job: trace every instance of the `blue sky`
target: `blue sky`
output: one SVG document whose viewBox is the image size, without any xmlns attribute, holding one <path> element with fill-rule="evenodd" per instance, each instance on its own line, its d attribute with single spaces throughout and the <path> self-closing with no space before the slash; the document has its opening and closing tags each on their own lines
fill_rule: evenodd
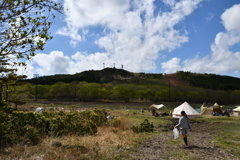
<svg viewBox="0 0 240 160">
<path fill-rule="evenodd" d="M 210 73 L 240 77 L 240 1 L 238 0 L 60 0 L 54 0 L 63 4 L 66 10 L 64 15 L 58 14 L 54 24 L 51 29 L 52 35 L 55 37 L 47 43 L 44 50 L 38 53 L 35 57 L 28 61 L 26 70 L 19 68 L 19 74 L 26 73 L 30 79 L 35 74 L 43 75 L 66 74 L 73 74 L 88 70 L 99 70 L 103 69 L 103 62 L 105 67 L 112 67 L 121 68 L 122 64 L 124 69 L 133 72 L 160 73 L 174 73 L 177 71 L 187 71 L 199 73 Z"/>
</svg>

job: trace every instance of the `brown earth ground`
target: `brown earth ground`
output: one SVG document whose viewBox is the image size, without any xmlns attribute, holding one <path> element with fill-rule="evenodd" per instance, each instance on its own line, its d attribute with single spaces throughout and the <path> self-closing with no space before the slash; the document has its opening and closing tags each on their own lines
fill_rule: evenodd
<svg viewBox="0 0 240 160">
<path fill-rule="evenodd" d="M 176 86 L 183 86 L 186 84 L 183 82 L 179 79 L 178 80 L 177 73 L 172 73 L 174 74 L 164 74 L 165 79 L 168 81 L 169 81 L 170 84 Z"/>
<path fill-rule="evenodd" d="M 159 134 L 153 136 L 145 142 L 141 143 L 138 147 L 131 150 L 131 154 L 129 155 L 129 159 L 144 160 L 156 160 L 165 159 L 174 160 L 185 159 L 193 160 L 191 159 L 200 160 L 220 160 L 225 159 L 238 160 L 239 158 L 233 156 L 233 155 L 214 145 L 213 135 L 219 131 L 210 129 L 217 125 L 222 125 L 219 123 L 211 123 L 207 124 L 198 122 L 191 120 L 192 126 L 193 131 L 188 133 L 188 140 L 190 147 L 186 149 L 183 147 L 184 143 L 181 136 L 175 141 L 173 137 L 173 132 L 172 130 L 174 125 L 178 124 L 178 119 L 168 119 L 171 120 L 173 125 L 169 127 L 165 126 L 166 129 L 162 130 L 159 130 Z"/>
</svg>

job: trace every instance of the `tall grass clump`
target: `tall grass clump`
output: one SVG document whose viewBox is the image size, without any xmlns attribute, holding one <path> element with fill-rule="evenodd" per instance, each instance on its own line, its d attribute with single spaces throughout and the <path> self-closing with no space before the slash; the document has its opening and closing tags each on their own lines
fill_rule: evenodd
<svg viewBox="0 0 240 160">
<path fill-rule="evenodd" d="M 108 120 L 107 126 L 115 128 L 123 131 L 129 129 L 129 127 L 127 123 L 126 118 L 125 116 L 119 116 L 121 117 L 117 117 L 113 119 Z"/>
</svg>

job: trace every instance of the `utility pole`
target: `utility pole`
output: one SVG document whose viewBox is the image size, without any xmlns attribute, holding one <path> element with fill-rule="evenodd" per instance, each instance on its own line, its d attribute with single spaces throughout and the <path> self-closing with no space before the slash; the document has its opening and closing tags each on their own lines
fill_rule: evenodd
<svg viewBox="0 0 240 160">
<path fill-rule="evenodd" d="M 169 102 L 171 102 L 171 98 L 170 89 L 170 80 L 168 80 L 169 84 Z"/>
<path fill-rule="evenodd" d="M 35 81 L 35 100 L 37 101 L 38 90 L 37 87 L 37 83 Z M 37 78 L 39 77 L 39 74 L 34 74 L 33 76 L 36 80 L 37 82 Z"/>
</svg>

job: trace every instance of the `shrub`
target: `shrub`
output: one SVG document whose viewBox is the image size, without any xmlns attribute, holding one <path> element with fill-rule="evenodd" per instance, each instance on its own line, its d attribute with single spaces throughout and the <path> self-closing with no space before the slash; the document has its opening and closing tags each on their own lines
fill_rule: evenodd
<svg viewBox="0 0 240 160">
<path fill-rule="evenodd" d="M 89 110 L 84 111 L 79 114 L 85 119 L 90 120 L 96 124 L 98 126 L 100 126 L 106 123 L 107 121 L 107 113 L 105 109 L 93 108 L 95 109 L 91 111 Z"/>
<path fill-rule="evenodd" d="M 121 117 L 117 117 L 113 119 L 111 119 L 108 121 L 108 125 L 112 127 L 117 128 L 121 130 L 124 130 L 128 128 L 126 125 L 126 121 L 124 116 L 119 116 Z"/>
<path fill-rule="evenodd" d="M 36 144 L 40 142 L 40 139 L 46 136 L 60 136 L 64 135 L 75 134 L 81 136 L 87 134 L 93 135 L 93 134 L 97 133 L 97 126 L 103 125 L 107 120 L 106 116 L 107 114 L 105 109 L 100 109 L 96 108 L 90 111 L 85 111 L 81 113 L 76 112 L 74 113 L 67 113 L 62 111 L 58 112 L 43 112 L 42 114 L 38 113 L 35 114 L 32 112 L 15 111 L 5 103 L 0 103 L 0 148 L 5 147 L 10 144 L 22 142 L 27 142 L 27 144 Z"/>
<path fill-rule="evenodd" d="M 152 123 L 151 125 L 148 120 L 149 119 L 145 119 L 140 125 L 141 126 L 132 126 L 131 128 L 134 132 L 138 133 L 145 132 L 153 132 L 154 127 Z"/>
<path fill-rule="evenodd" d="M 39 143 L 39 139 L 40 141 L 37 130 L 33 127 L 31 126 L 26 126 L 25 129 L 26 129 L 26 133 L 24 137 L 24 139 L 30 142 L 29 144 L 34 144 L 34 145 Z"/>
</svg>

